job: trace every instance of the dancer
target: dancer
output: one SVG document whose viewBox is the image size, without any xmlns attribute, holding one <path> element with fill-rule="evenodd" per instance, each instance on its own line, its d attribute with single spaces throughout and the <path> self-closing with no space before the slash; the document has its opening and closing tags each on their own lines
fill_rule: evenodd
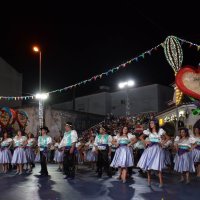
<svg viewBox="0 0 200 200">
<path fill-rule="evenodd" d="M 152 185 L 151 184 L 151 170 L 155 170 L 158 171 L 159 181 L 159 187 L 163 187 L 163 182 L 162 171 L 165 167 L 164 160 L 164 153 L 162 148 L 161 147 L 160 143 L 161 137 L 165 132 L 162 128 L 159 127 L 159 124 L 157 119 L 151 119 L 149 123 L 149 129 L 143 131 L 143 133 L 140 137 L 140 138 L 146 146 L 147 147 L 144 151 L 139 161 L 137 166 L 142 169 L 146 171 L 147 171 L 148 181 L 148 186 Z M 149 137 L 149 141 L 144 139 L 145 135 Z"/>
<path fill-rule="evenodd" d="M 76 143 L 78 139 L 78 136 L 76 130 L 74 130 L 71 122 L 67 122 L 65 125 L 65 132 L 61 142 L 59 146 L 59 149 L 63 148 L 62 149 L 64 150 L 63 161 L 63 167 L 64 175 L 65 173 L 64 179 L 74 179 L 75 175 L 75 149 Z"/>
<path fill-rule="evenodd" d="M 40 129 L 41 131 L 41 136 L 38 137 L 38 145 L 40 148 L 40 156 L 41 172 L 40 170 L 41 176 L 48 176 L 47 164 L 48 152 L 49 149 L 52 142 L 52 138 L 46 134 L 50 132 L 49 131 L 48 127 L 45 126 Z"/>
<path fill-rule="evenodd" d="M 195 127 L 197 128 L 194 128 L 194 139 L 192 149 L 192 154 L 193 160 L 196 166 L 197 172 L 197 177 L 200 178 L 200 129 L 199 127 Z"/>
<path fill-rule="evenodd" d="M 130 133 L 128 131 L 128 127 L 124 126 L 122 130 L 114 139 L 112 143 L 119 147 L 118 148 L 115 153 L 115 155 L 111 164 L 111 167 L 118 168 L 120 168 L 120 175 L 119 179 L 123 179 L 122 180 L 124 184 L 126 182 L 127 174 L 127 169 L 128 167 L 132 167 L 134 166 L 134 162 L 133 153 L 131 145 L 135 144 L 137 141 L 136 137 Z"/>
<path fill-rule="evenodd" d="M 137 165 L 140 159 L 142 154 L 143 154 L 145 147 L 144 143 L 140 140 L 141 133 L 140 135 L 136 134 L 135 136 L 136 136 L 137 141 L 133 146 L 134 152 L 133 156 L 134 154 L 134 166 L 138 166 Z M 142 168 L 141 170 L 140 168 L 138 172 L 141 174 L 143 174 Z"/>
<path fill-rule="evenodd" d="M 14 148 L 15 148 L 12 159 L 11 163 L 17 165 L 17 167 L 16 176 L 17 174 L 21 175 L 23 172 L 23 165 L 27 163 L 27 159 L 25 151 L 25 148 L 27 143 L 27 139 L 23 134 L 21 130 L 18 130 L 16 135 L 13 140 L 14 142 Z"/>
<path fill-rule="evenodd" d="M 34 148 L 36 144 L 36 142 L 33 134 L 32 133 L 28 133 L 28 137 L 27 144 L 25 150 L 27 158 L 27 169 L 28 171 L 26 172 L 30 173 L 32 172 L 32 168 L 35 162 L 35 159 Z M 29 164 L 29 168 L 28 170 L 28 166 Z"/>
<path fill-rule="evenodd" d="M 86 158 L 85 153 L 85 143 L 83 138 L 79 138 L 77 143 L 76 144 L 76 148 L 78 155 L 78 161 L 77 159 L 78 163 L 78 164 L 83 165 L 83 164 L 85 160 L 85 156 Z"/>
<path fill-rule="evenodd" d="M 54 161 L 59 164 L 59 166 L 57 170 L 57 171 L 62 172 L 63 170 L 63 163 L 62 165 L 63 161 L 63 150 L 61 149 L 59 149 L 60 141 L 61 143 L 60 137 L 55 144 L 54 147 L 55 145 L 55 152 Z"/>
<path fill-rule="evenodd" d="M 89 162 L 91 168 L 94 169 L 96 160 L 95 148 L 94 145 L 95 137 L 94 135 L 90 135 L 89 143 L 88 141 L 85 145 L 86 155 L 86 161 Z"/>
<path fill-rule="evenodd" d="M 161 145 L 163 149 L 164 153 L 164 158 L 165 164 L 169 169 L 171 172 L 172 160 L 172 156 L 171 152 L 172 148 L 172 141 L 170 135 L 167 133 L 165 133 L 165 134 L 161 136 Z"/>
<path fill-rule="evenodd" d="M 36 145 L 35 152 L 34 151 L 35 155 L 35 161 L 34 159 L 35 163 L 40 163 L 40 149 L 38 145 Z"/>
<path fill-rule="evenodd" d="M 108 176 L 111 177 L 110 167 L 109 166 L 110 164 L 109 157 L 111 157 L 111 153 L 112 137 L 106 133 L 107 129 L 107 127 L 106 126 L 102 126 L 99 131 L 99 134 L 95 137 L 95 141 L 94 144 L 97 156 L 97 167 L 98 177 L 100 178 L 102 177 L 103 169 L 104 168 Z"/>
<path fill-rule="evenodd" d="M 0 159 L 0 164 L 2 164 L 3 169 L 3 173 L 7 173 L 7 172 L 9 168 L 9 164 L 10 164 L 12 159 L 12 155 L 10 149 L 10 148 L 12 145 L 12 139 L 10 138 L 9 137 L 7 132 L 4 132 L 3 134 L 3 138 L 1 144 Z"/>
<path fill-rule="evenodd" d="M 116 143 L 112 142 L 111 149 L 111 164 L 112 162 L 114 157 L 118 146 Z M 114 175 L 118 169 L 113 167 L 111 167 L 112 176 L 113 175 Z M 115 134 L 112 134 L 112 140 L 113 142 L 116 136 Z"/>
<path fill-rule="evenodd" d="M 195 171 L 193 159 L 192 161 L 192 155 L 190 151 L 191 150 L 192 142 L 187 128 L 181 128 L 180 131 L 180 136 L 176 138 L 175 143 L 175 148 L 177 152 L 175 156 L 174 161 L 175 165 L 174 166 L 174 170 L 180 173 L 181 173 L 181 177 L 180 182 L 184 182 L 184 174 L 186 177 L 186 184 L 189 184 L 190 182 L 190 172 L 194 172 Z"/>
</svg>

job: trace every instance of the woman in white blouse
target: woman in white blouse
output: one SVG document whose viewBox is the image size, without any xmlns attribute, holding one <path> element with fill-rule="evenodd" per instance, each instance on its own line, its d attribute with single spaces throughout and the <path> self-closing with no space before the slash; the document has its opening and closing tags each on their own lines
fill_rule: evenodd
<svg viewBox="0 0 200 200">
<path fill-rule="evenodd" d="M 27 157 L 25 151 L 25 147 L 27 143 L 27 138 L 24 136 L 23 135 L 21 130 L 18 130 L 17 134 L 14 138 L 13 140 L 14 142 L 14 148 L 15 148 L 12 159 L 12 164 L 16 164 L 17 166 L 17 170 L 16 174 L 17 174 L 21 175 L 23 172 L 23 164 L 27 163 Z"/>
<path fill-rule="evenodd" d="M 189 177 L 189 173 L 195 171 L 194 164 L 193 159 L 192 161 L 191 147 L 193 142 L 192 141 L 189 135 L 188 129 L 186 128 L 181 128 L 180 131 L 180 136 L 176 138 L 174 142 L 175 148 L 177 152 L 175 156 L 174 161 L 175 165 L 174 166 L 174 170 L 180 173 L 181 173 L 181 177 L 180 182 L 183 182 L 184 180 L 184 175 L 186 175 L 186 184 L 188 184 L 190 182 Z"/>
<path fill-rule="evenodd" d="M 35 162 L 35 157 L 34 148 L 36 144 L 36 142 L 33 134 L 32 133 L 28 133 L 28 136 L 26 148 L 25 153 L 26 151 L 27 161 L 28 162 L 27 167 L 28 170 L 28 165 L 29 163 L 29 170 L 26 172 L 30 172 L 28 173 L 32 172 L 32 167 Z"/>
<path fill-rule="evenodd" d="M 157 119 L 151 119 L 149 123 L 149 128 L 148 130 L 144 130 L 142 136 L 141 134 L 140 138 L 146 146 L 146 148 L 143 153 L 139 161 L 137 166 L 142 169 L 146 171 L 147 171 L 148 180 L 148 184 L 150 187 L 151 183 L 151 170 L 155 170 L 158 171 L 159 181 L 160 182 L 159 187 L 163 187 L 163 182 L 162 171 L 165 167 L 164 157 L 164 153 L 162 148 L 161 145 L 161 137 L 165 132 L 161 127 L 160 129 L 159 124 Z M 150 138 L 147 140 L 145 140 L 145 136 L 147 136 Z"/>
<path fill-rule="evenodd" d="M 199 127 L 195 127 L 197 128 L 194 128 L 194 135 L 193 139 L 192 152 L 192 157 L 194 162 L 196 166 L 197 173 L 197 177 L 199 177 L 200 179 L 200 129 Z"/>
<path fill-rule="evenodd" d="M 118 147 L 116 151 L 113 159 L 111 165 L 111 167 L 120 169 L 120 175 L 119 179 L 123 179 L 122 180 L 124 184 L 126 182 L 127 174 L 127 169 L 128 167 L 132 167 L 134 166 L 134 162 L 133 153 L 131 149 L 131 146 L 137 142 L 137 140 L 135 136 L 128 132 L 128 127 L 124 126 L 121 132 L 116 136 L 115 136 L 113 141 L 112 142 L 114 145 Z"/>
<path fill-rule="evenodd" d="M 1 143 L 0 158 L 0 163 L 2 164 L 3 168 L 3 173 L 7 173 L 9 167 L 9 163 L 10 164 L 12 159 L 12 155 L 10 149 L 10 148 L 12 144 L 12 139 L 8 137 L 8 133 L 6 132 L 4 132 L 3 135 L 3 139 Z"/>
</svg>

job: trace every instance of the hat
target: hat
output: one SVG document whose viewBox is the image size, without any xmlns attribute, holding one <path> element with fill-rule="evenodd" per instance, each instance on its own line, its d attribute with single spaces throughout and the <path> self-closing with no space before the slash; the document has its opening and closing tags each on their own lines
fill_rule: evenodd
<svg viewBox="0 0 200 200">
<path fill-rule="evenodd" d="M 72 122 L 66 122 L 65 124 L 66 126 L 70 126 L 72 129 Z"/>
<path fill-rule="evenodd" d="M 44 126 L 40 128 L 40 130 L 44 129 L 44 131 L 45 129 L 48 134 L 49 130 L 47 126 Z"/>
</svg>

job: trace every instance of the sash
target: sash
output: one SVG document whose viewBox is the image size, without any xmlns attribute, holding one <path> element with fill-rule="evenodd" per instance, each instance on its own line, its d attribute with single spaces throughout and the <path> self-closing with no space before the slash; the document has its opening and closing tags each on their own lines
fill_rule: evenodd
<svg viewBox="0 0 200 200">
<path fill-rule="evenodd" d="M 118 145 L 120 146 L 119 147 L 127 146 L 127 144 L 123 143 L 125 144 L 122 143 Z"/>
<path fill-rule="evenodd" d="M 150 142 L 159 143 L 160 141 L 160 139 L 158 138 L 150 138 Z"/>
<path fill-rule="evenodd" d="M 0 149 L 0 151 L 2 151 L 6 149 L 8 147 L 6 146 L 2 146 Z"/>
<path fill-rule="evenodd" d="M 159 143 L 157 142 L 152 142 L 148 145 L 147 146 L 147 147 L 151 147 L 155 145 L 159 145 Z"/>
<path fill-rule="evenodd" d="M 200 150 L 200 145 L 197 145 L 195 148 L 195 149 Z"/>
<path fill-rule="evenodd" d="M 179 148 L 178 151 L 178 155 L 180 156 L 184 154 L 185 153 L 190 152 L 188 151 L 190 150 L 186 149 Z"/>
</svg>

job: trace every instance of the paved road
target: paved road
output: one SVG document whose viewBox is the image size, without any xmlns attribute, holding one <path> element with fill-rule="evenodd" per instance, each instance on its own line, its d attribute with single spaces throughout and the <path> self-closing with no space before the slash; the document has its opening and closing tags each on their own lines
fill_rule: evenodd
<svg viewBox="0 0 200 200">
<path fill-rule="evenodd" d="M 174 174 L 169 174 L 165 175 L 165 185 L 163 189 L 159 189 L 157 177 L 154 179 L 151 187 L 147 186 L 146 178 L 140 176 L 136 170 L 133 171 L 137 172 L 133 176 L 135 180 L 131 180 L 124 184 L 117 180 L 116 177 L 108 178 L 103 176 L 101 180 L 97 178 L 95 172 L 91 171 L 87 166 L 80 166 L 77 172 L 77 177 L 73 180 L 67 180 L 63 179 L 63 175 L 55 170 L 59 167 L 55 164 L 49 164 L 48 166 L 50 177 L 38 178 L 38 173 L 40 170 L 39 164 L 35 167 L 32 174 L 16 175 L 12 172 L 6 175 L 2 174 L 0 176 L 0 200 L 89 200 L 93 199 L 98 200 L 127 200 L 131 199 L 136 200 L 174 200 L 186 200 L 199 199 L 200 193 L 200 181 L 193 177 L 190 185 L 186 185 L 178 182 L 179 177 Z"/>
</svg>

